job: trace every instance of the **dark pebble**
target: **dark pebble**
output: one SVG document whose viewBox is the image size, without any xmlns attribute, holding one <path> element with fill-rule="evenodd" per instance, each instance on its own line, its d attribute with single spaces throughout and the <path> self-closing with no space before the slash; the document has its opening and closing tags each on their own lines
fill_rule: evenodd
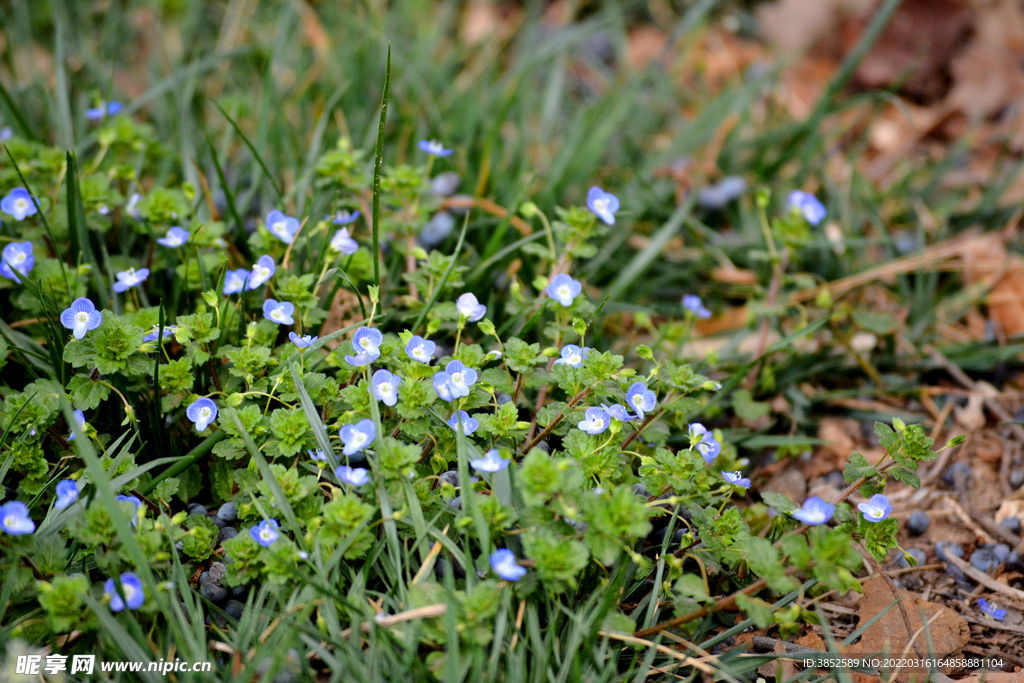
<svg viewBox="0 0 1024 683">
<path fill-rule="evenodd" d="M 459 476 L 458 472 L 454 470 L 450 470 L 443 473 L 439 476 L 440 480 L 447 483 L 455 488 L 459 488 Z"/>
<path fill-rule="evenodd" d="M 655 530 L 648 535 L 647 540 L 653 545 L 662 545 L 664 541 L 667 529 L 667 527 Z M 680 543 L 685 535 L 685 529 L 677 529 L 673 535 L 673 543 Z"/>
<path fill-rule="evenodd" d="M 1001 521 L 1000 526 L 1002 527 L 1011 533 L 1018 536 L 1021 534 L 1021 522 L 1019 518 L 1014 516 L 1008 516 Z"/>
<path fill-rule="evenodd" d="M 233 597 L 238 598 L 244 598 L 248 592 L 248 586 L 244 585 L 239 585 L 231 589 L 231 593 Z"/>
<path fill-rule="evenodd" d="M 1013 489 L 1019 489 L 1024 483 L 1024 469 L 1016 469 L 1011 472 L 1009 478 L 1009 483 Z"/>
<path fill-rule="evenodd" d="M 963 548 L 958 544 L 946 541 L 940 541 L 935 544 L 935 552 L 938 558 L 944 562 L 948 562 L 948 554 L 954 555 L 958 558 L 963 558 L 964 554 Z"/>
<path fill-rule="evenodd" d="M 229 590 L 217 584 L 211 583 L 203 586 L 202 591 L 205 597 L 213 602 L 221 602 L 229 597 Z"/>
<path fill-rule="evenodd" d="M 1023 557 L 1015 551 L 1011 551 L 1008 555 L 1005 561 L 1005 568 L 1009 571 L 1020 572 L 1024 572 L 1024 557 Z"/>
<path fill-rule="evenodd" d="M 197 503 L 188 505 L 187 510 L 188 514 L 198 514 L 205 515 L 208 513 L 206 507 L 200 504 Z"/>
<path fill-rule="evenodd" d="M 971 471 L 969 465 L 963 462 L 957 462 L 947 468 L 942 475 L 942 480 L 945 485 L 949 487 L 954 487 L 958 477 L 962 477 L 965 481 L 971 476 Z"/>
<path fill-rule="evenodd" d="M 1001 563 L 1004 562 L 1009 554 L 1010 550 L 1009 546 L 1005 544 L 996 544 L 991 547 L 991 550 L 995 555 Z"/>
<path fill-rule="evenodd" d="M 984 549 L 979 549 L 972 553 L 970 560 L 972 566 L 982 572 L 989 573 L 996 569 L 1000 562 L 999 558 L 992 550 Z"/>
<path fill-rule="evenodd" d="M 919 510 L 912 513 L 908 519 L 906 525 L 907 531 L 912 535 L 919 536 L 925 533 L 928 529 L 930 524 L 930 520 L 928 516 L 925 512 Z"/>
<path fill-rule="evenodd" d="M 912 556 L 916 561 L 916 565 L 920 566 L 926 563 L 926 555 L 924 551 L 914 548 L 906 549 L 906 553 Z"/>
<path fill-rule="evenodd" d="M 214 524 L 218 529 L 222 529 L 226 527 L 227 523 L 222 520 L 216 515 L 211 514 L 207 516 Z"/>
<path fill-rule="evenodd" d="M 458 510 L 462 510 L 462 505 L 461 496 L 457 496 L 451 500 L 447 502 L 448 506 L 454 509 Z"/>
<path fill-rule="evenodd" d="M 651 495 L 650 492 L 647 488 L 643 483 L 638 482 L 633 484 L 632 487 L 635 494 L 645 499 L 649 499 Z"/>
<path fill-rule="evenodd" d="M 218 583 L 225 577 L 227 569 L 225 564 L 221 562 L 212 562 L 209 568 L 208 572 L 213 581 Z"/>
<path fill-rule="evenodd" d="M 224 609 L 227 614 L 236 620 L 241 618 L 244 608 L 244 604 L 236 600 L 231 599 L 227 603 Z"/>
<path fill-rule="evenodd" d="M 497 396 L 497 401 L 498 405 L 503 405 L 512 402 L 512 396 L 506 393 L 502 393 Z"/>
<path fill-rule="evenodd" d="M 198 580 L 200 585 L 203 586 L 209 585 L 215 583 L 208 571 L 203 571 L 200 575 Z"/>
<path fill-rule="evenodd" d="M 222 505 L 217 512 L 217 516 L 224 522 L 229 524 L 238 520 L 238 510 L 235 502 L 229 502 Z"/>
<path fill-rule="evenodd" d="M 238 535 L 238 530 L 233 527 L 225 527 L 220 530 L 218 537 L 218 544 L 220 544 L 227 540 L 233 538 Z"/>
</svg>

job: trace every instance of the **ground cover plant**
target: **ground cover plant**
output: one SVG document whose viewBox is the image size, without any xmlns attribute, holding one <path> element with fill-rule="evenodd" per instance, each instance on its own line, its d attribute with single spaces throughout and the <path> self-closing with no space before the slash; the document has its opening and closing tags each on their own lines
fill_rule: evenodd
<svg viewBox="0 0 1024 683">
<path fill-rule="evenodd" d="M 560 24 L 534 5 L 508 9 L 515 32 L 455 48 L 421 26 L 434 11 L 455 25 L 460 7 L 410 2 L 388 12 L 262 6 L 252 28 L 264 42 L 242 43 L 233 11 L 164 3 L 108 13 L 67 4 L 42 13 L 16 3 L 5 26 L 53 44 L 56 80 L 0 90 L 1 360 L 0 616 L 7 673 L 25 656 L 97 654 L 99 660 L 212 662 L 210 673 L 170 668 L 174 680 L 632 680 L 656 678 L 851 680 L 844 669 L 775 669 L 770 656 L 742 657 L 737 637 L 763 650 L 806 633 L 822 634 L 817 651 L 838 652 L 889 618 L 913 634 L 921 617 L 897 597 L 929 563 L 908 548 L 906 500 L 934 479 L 963 442 L 948 395 L 941 406 L 911 386 L 930 372 L 980 371 L 1013 359 L 1016 345 L 947 343 L 938 328 L 958 324 L 975 300 L 942 300 L 960 284 L 931 270 L 934 260 L 892 270 L 892 290 L 856 298 L 841 280 L 877 253 L 924 249 L 852 231 L 879 223 L 886 194 L 858 177 L 838 187 L 816 157 L 851 131 L 823 123 L 852 105 L 841 91 L 900 3 L 883 2 L 807 121 L 750 113 L 775 75 L 750 74 L 714 92 L 688 120 L 674 111 L 679 94 L 656 60 L 630 73 L 604 41 L 626 34 L 642 7 L 591 8 Z M 1011 214 L 994 195 L 950 192 L 937 181 L 948 167 L 923 160 L 930 183 L 909 172 L 886 219 L 926 201 L 945 236 L 957 221 L 1001 225 Z M 806 480 L 829 474 L 828 488 L 780 485 L 822 441 L 812 427 L 832 400 L 871 427 L 850 442 L 859 448 Z M 128 19 L 169 30 L 154 86 L 129 98 L 110 74 L 119 39 L 137 35 Z M 996 593 L 963 604 L 988 629 L 1014 615 L 1005 592 L 978 579 L 1020 560 L 991 545 L 970 567 L 938 548 L 961 590 L 972 578 Z M 855 626 L 834 618 L 835 596 L 859 594 L 870 576 L 885 608 Z M 696 35 L 716 3 L 700 2 L 671 20 L 679 45 Z M 711 327 L 739 299 L 748 306 L 737 336 L 710 344 Z M 717 169 L 699 189 L 679 157 L 708 147 Z M 323 26 L 369 34 L 340 43 L 333 60 Z M 912 395 L 935 409 L 927 430 L 914 406 L 881 402 Z M 926 627 L 907 651 L 938 653 Z M 104 673 L 112 680 L 158 680 L 162 674 Z M 97 43 L 83 27 L 102 23 Z M 907 304 L 893 314 L 893 291 Z"/>
</svg>

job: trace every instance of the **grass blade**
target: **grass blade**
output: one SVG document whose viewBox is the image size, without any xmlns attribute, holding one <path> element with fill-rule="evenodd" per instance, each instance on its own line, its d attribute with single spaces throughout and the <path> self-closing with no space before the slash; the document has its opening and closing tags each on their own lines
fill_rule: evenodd
<svg viewBox="0 0 1024 683">
<path fill-rule="evenodd" d="M 277 183 L 261 156 L 247 136 L 243 132 L 235 121 L 221 106 L 217 101 L 211 98 L 212 102 L 227 120 L 238 134 L 253 155 L 255 159 L 277 194 L 279 199 L 284 196 L 281 188 Z"/>
<path fill-rule="evenodd" d="M 378 289 L 380 285 L 379 259 L 380 194 L 384 137 L 390 87 L 391 65 L 391 51 L 389 42 L 386 68 L 375 153 L 373 185 L 372 232 L 372 247 L 374 279 Z"/>
</svg>

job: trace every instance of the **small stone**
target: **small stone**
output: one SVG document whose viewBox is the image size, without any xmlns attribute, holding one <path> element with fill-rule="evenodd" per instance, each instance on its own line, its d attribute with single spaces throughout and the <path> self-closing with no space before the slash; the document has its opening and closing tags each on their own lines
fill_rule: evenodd
<svg viewBox="0 0 1024 683">
<path fill-rule="evenodd" d="M 1019 536 L 1022 528 L 1020 518 L 1013 516 L 1009 516 L 1000 521 L 1000 526 L 1007 530 L 1012 534 Z"/>
<path fill-rule="evenodd" d="M 442 197 L 446 197 L 455 193 L 458 189 L 461 182 L 461 178 L 457 172 L 449 171 L 437 175 L 432 181 L 431 186 L 431 190 L 434 194 Z"/>
<path fill-rule="evenodd" d="M 647 488 L 643 483 L 638 482 L 634 483 L 632 487 L 635 494 L 645 499 L 649 499 L 651 495 L 649 490 Z"/>
<path fill-rule="evenodd" d="M 919 536 L 925 533 L 928 529 L 930 524 L 930 520 L 928 516 L 925 512 L 919 510 L 912 513 L 908 519 L 906 524 L 906 528 L 909 533 L 914 536 Z"/>
<path fill-rule="evenodd" d="M 238 510 L 235 502 L 229 502 L 221 505 L 217 512 L 217 516 L 224 522 L 229 524 L 238 520 Z"/>
<path fill-rule="evenodd" d="M 1015 551 L 1011 551 L 1008 555 L 1005 561 L 1005 568 L 1009 571 L 1020 572 L 1024 572 L 1024 557 L 1023 557 Z"/>
<path fill-rule="evenodd" d="M 219 583 L 221 579 L 223 579 L 226 574 L 226 565 L 221 562 L 212 562 L 208 571 L 211 577 L 215 582 Z"/>
<path fill-rule="evenodd" d="M 972 566 L 982 572 L 989 573 L 996 569 L 1001 562 L 996 554 L 991 550 L 982 548 L 974 551 L 970 557 L 970 562 Z"/>
<path fill-rule="evenodd" d="M 195 514 L 207 515 L 207 508 L 201 504 L 195 503 L 187 506 L 187 511 L 188 515 Z"/>
<path fill-rule="evenodd" d="M 205 571 L 200 574 L 198 581 L 200 585 L 203 586 L 209 585 L 215 583 L 210 574 L 209 571 Z"/>
<path fill-rule="evenodd" d="M 213 602 L 221 602 L 227 598 L 229 594 L 229 590 L 215 583 L 211 583 L 203 586 L 202 591 L 204 596 Z"/>
<path fill-rule="evenodd" d="M 244 585 L 239 585 L 231 589 L 231 593 L 233 597 L 237 598 L 241 598 L 245 596 L 248 592 L 248 586 Z"/>
<path fill-rule="evenodd" d="M 224 609 L 227 614 L 236 620 L 240 619 L 243 613 L 244 608 L 244 604 L 236 600 L 231 599 L 227 603 Z"/>
<path fill-rule="evenodd" d="M 207 515 L 208 517 L 214 524 L 218 529 L 222 529 L 228 524 L 214 514 Z"/>
<path fill-rule="evenodd" d="M 462 503 L 461 496 L 457 496 L 451 500 L 447 502 L 448 506 L 454 509 L 458 510 L 462 510 Z"/>
<path fill-rule="evenodd" d="M 906 549 L 906 554 L 912 556 L 916 561 L 916 566 L 920 566 L 926 563 L 926 556 L 925 552 L 916 548 Z"/>
<path fill-rule="evenodd" d="M 233 527 L 225 527 L 220 530 L 218 537 L 218 544 L 221 544 L 225 541 L 233 538 L 238 535 L 238 530 Z"/>
<path fill-rule="evenodd" d="M 455 488 L 459 488 L 459 476 L 458 472 L 454 470 L 450 470 L 443 473 L 439 476 L 440 480 L 447 483 Z"/>
<path fill-rule="evenodd" d="M 956 556 L 958 558 L 963 558 L 964 554 L 963 548 L 958 544 L 947 541 L 940 541 L 935 544 L 935 552 L 938 558 L 945 562 L 949 562 L 948 557 L 950 555 Z"/>
<path fill-rule="evenodd" d="M 497 401 L 498 405 L 503 405 L 512 402 L 512 396 L 506 393 L 502 393 L 497 395 Z"/>
<path fill-rule="evenodd" d="M 1019 489 L 1024 483 L 1024 469 L 1017 469 L 1012 471 L 1009 477 L 1009 483 L 1013 489 Z"/>
<path fill-rule="evenodd" d="M 965 482 L 971 475 L 971 471 L 969 465 L 963 462 L 957 462 L 946 469 L 942 476 L 942 480 L 945 485 L 952 488 L 956 486 L 957 479 L 962 478 Z"/>
</svg>

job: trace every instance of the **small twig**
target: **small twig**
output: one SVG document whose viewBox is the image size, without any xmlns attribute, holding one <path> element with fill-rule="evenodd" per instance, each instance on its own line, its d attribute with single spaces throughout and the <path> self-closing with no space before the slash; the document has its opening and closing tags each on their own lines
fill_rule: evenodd
<svg viewBox="0 0 1024 683">
<path fill-rule="evenodd" d="M 996 543 L 996 540 L 988 533 L 980 527 L 955 499 L 948 495 L 944 500 L 959 520 L 980 538 L 986 543 Z"/>
<path fill-rule="evenodd" d="M 909 641 L 912 643 L 916 636 L 910 620 L 909 615 L 903 602 L 901 591 L 895 584 L 892 579 L 874 556 L 869 551 L 863 555 L 873 566 L 886 584 L 896 601 L 906 628 L 908 636 L 913 640 Z M 919 650 L 918 655 L 925 656 Z M 917 651 L 916 645 L 914 650 Z"/>
<path fill-rule="evenodd" d="M 545 438 L 560 422 L 564 417 L 564 411 L 562 411 L 539 434 L 525 445 L 522 451 L 524 454 L 528 452 Z M 591 389 L 588 387 L 583 390 L 568 402 L 568 408 L 572 408 L 583 398 L 590 393 Z"/>
<path fill-rule="evenodd" d="M 1019 590 L 1008 585 L 1003 584 L 984 573 L 976 569 L 968 563 L 955 556 L 950 553 L 946 553 L 946 561 L 952 564 L 975 581 L 994 591 L 1001 593 L 1018 601 L 1024 604 L 1024 591 Z"/>
</svg>

